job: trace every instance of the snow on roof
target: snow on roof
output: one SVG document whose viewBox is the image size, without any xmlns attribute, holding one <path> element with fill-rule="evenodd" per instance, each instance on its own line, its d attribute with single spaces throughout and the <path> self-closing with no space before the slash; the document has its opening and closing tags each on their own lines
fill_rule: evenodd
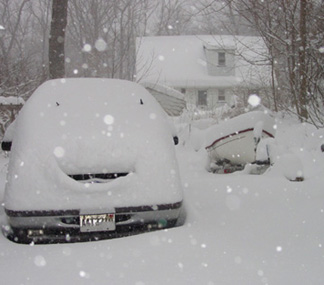
<svg viewBox="0 0 324 285">
<path fill-rule="evenodd" d="M 259 65 L 266 60 L 266 49 L 262 38 L 258 37 L 228 36 L 216 36 L 202 35 L 200 36 L 172 36 L 150 37 L 137 38 L 137 77 L 139 81 L 143 80 L 151 82 L 156 82 L 170 86 L 177 87 L 228 87 L 242 84 L 246 82 L 257 84 L 260 80 L 260 77 L 269 81 L 270 77 L 269 67 Z M 220 49 L 232 50 L 235 49 L 235 76 L 214 76 L 208 75 L 206 56 L 204 50 L 204 46 L 212 47 Z M 258 65 L 253 65 L 248 62 L 258 60 Z"/>
<path fill-rule="evenodd" d="M 223 45 L 215 43 L 209 42 L 203 44 L 203 47 L 210 50 L 232 50 L 232 51 L 236 49 L 236 47 L 234 46 Z"/>
<path fill-rule="evenodd" d="M 182 112 L 186 105 L 186 102 L 183 94 L 174 89 L 164 85 L 154 83 L 146 82 L 141 82 L 141 85 L 145 87 L 155 98 L 160 104 L 169 116 L 177 116 L 181 115 Z"/>
<path fill-rule="evenodd" d="M 5 105 L 23 105 L 25 103 L 24 99 L 20 97 L 8 96 L 9 97 L 0 96 L 0 104 Z"/>
</svg>

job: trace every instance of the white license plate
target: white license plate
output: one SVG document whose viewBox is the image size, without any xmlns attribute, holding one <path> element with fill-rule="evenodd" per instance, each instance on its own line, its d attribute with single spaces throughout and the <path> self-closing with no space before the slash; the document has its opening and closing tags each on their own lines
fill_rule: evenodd
<svg viewBox="0 0 324 285">
<path fill-rule="evenodd" d="M 115 213 L 105 213 L 103 214 L 81 214 L 80 217 L 80 231 L 83 232 L 88 232 L 107 231 L 113 231 L 116 229 L 115 220 Z"/>
</svg>

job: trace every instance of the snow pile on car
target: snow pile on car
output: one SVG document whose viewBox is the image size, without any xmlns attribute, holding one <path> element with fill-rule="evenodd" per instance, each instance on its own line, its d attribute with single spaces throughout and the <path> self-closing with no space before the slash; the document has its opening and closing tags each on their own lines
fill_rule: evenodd
<svg viewBox="0 0 324 285">
<path fill-rule="evenodd" d="M 164 112 L 154 98 L 140 85 L 126 81 L 111 79 L 74 79 L 50 80 L 39 87 L 25 105 L 17 119 L 5 195 L 5 208 L 13 210 L 36 210 L 63 209 L 77 207 L 94 208 L 112 206 L 138 206 L 144 204 L 168 203 L 182 200 L 179 175 L 169 123 Z M 94 173 L 128 173 L 128 175 L 106 183 L 81 183 L 72 179 L 67 175 L 88 174 Z"/>
</svg>

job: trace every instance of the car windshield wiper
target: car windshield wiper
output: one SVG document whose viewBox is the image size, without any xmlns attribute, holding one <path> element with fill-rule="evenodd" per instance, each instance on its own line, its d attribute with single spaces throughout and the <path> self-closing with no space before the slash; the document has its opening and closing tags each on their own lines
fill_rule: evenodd
<svg viewBox="0 0 324 285">
<path fill-rule="evenodd" d="M 105 173 L 87 174 L 77 174 L 67 175 L 71 178 L 77 181 L 86 181 L 94 179 L 106 180 L 110 180 L 115 179 L 121 177 L 127 176 L 130 173 L 124 172 L 120 172 L 122 173 Z"/>
</svg>

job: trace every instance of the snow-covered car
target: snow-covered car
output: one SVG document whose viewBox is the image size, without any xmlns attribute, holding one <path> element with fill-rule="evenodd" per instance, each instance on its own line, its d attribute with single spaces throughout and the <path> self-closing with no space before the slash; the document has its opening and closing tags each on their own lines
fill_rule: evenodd
<svg viewBox="0 0 324 285">
<path fill-rule="evenodd" d="M 141 86 L 132 82 L 114 79 L 74 79 L 49 80 L 37 89 L 22 109 L 16 121 L 5 192 L 5 210 L 8 222 L 3 231 L 8 238 L 14 241 L 23 243 L 36 242 L 71 242 L 116 237 L 153 229 L 165 228 L 180 225 L 184 220 L 183 197 L 171 128 L 166 115 L 157 101 Z"/>
</svg>

